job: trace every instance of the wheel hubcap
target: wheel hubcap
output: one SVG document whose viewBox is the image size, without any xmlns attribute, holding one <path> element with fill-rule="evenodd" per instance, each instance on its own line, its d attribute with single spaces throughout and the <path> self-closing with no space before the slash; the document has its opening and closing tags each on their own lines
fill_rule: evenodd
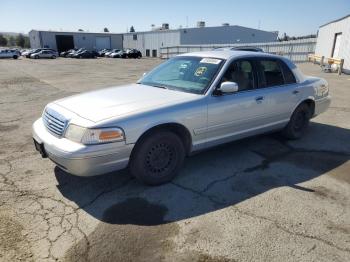
<svg viewBox="0 0 350 262">
<path fill-rule="evenodd" d="M 174 148 L 169 145 L 165 143 L 160 143 L 158 144 L 153 146 L 149 151 L 146 157 L 146 166 L 149 172 L 159 175 L 163 175 L 162 174 L 170 169 L 175 158 L 175 152 Z"/>
</svg>

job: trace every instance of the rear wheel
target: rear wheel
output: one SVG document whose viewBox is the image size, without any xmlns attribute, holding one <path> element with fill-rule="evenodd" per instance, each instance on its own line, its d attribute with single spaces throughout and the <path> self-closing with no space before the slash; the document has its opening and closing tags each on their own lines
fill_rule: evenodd
<svg viewBox="0 0 350 262">
<path fill-rule="evenodd" d="M 167 131 L 161 131 L 151 134 L 146 137 L 136 145 L 130 161 L 130 170 L 131 174 L 144 183 L 150 185 L 159 185 L 171 181 L 178 173 L 183 163 L 185 156 L 185 150 L 184 145 L 180 138 L 174 133 Z"/>
<path fill-rule="evenodd" d="M 33 58 L 38 59 L 40 57 L 37 55 Z"/>
<path fill-rule="evenodd" d="M 53 54 L 52 59 L 56 59 L 56 56 L 54 55 Z"/>
<path fill-rule="evenodd" d="M 283 135 L 288 139 L 298 139 L 302 137 L 308 127 L 311 116 L 311 111 L 309 107 L 306 103 L 303 103 L 296 108 L 289 122 L 282 132 Z"/>
<path fill-rule="evenodd" d="M 14 54 L 13 59 L 17 59 L 18 57 L 19 56 L 15 55 Z"/>
</svg>

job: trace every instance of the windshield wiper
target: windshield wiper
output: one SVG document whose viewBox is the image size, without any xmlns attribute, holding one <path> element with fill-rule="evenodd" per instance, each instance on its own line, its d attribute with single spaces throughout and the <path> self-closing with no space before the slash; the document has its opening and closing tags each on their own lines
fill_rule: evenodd
<svg viewBox="0 0 350 262">
<path fill-rule="evenodd" d="M 169 88 L 163 85 L 159 85 L 151 84 L 151 86 L 164 89 L 168 89 Z"/>
</svg>

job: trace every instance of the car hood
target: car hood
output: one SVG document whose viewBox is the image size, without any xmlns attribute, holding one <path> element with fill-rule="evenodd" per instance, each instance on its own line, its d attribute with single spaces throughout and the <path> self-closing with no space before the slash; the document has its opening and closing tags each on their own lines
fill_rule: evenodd
<svg viewBox="0 0 350 262">
<path fill-rule="evenodd" d="M 170 90 L 137 84 L 133 84 L 124 86 L 113 87 L 85 93 L 61 99 L 54 102 L 56 104 L 78 115 L 79 116 L 94 122 L 98 122 L 112 118 L 125 116 L 137 113 L 139 112 L 152 110 L 176 104 L 193 100 L 200 98 L 199 95 L 188 93 Z"/>
</svg>

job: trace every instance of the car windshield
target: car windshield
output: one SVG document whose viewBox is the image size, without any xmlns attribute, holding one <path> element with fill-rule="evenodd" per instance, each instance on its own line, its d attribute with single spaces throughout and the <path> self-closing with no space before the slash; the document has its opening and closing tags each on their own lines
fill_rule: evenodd
<svg viewBox="0 0 350 262">
<path fill-rule="evenodd" d="M 206 90 L 221 67 L 223 63 L 223 59 L 196 57 L 190 57 L 180 56 L 175 58 L 171 59 L 157 67 L 149 73 L 144 76 L 138 83 L 151 86 L 198 94 L 203 94 Z"/>
</svg>

